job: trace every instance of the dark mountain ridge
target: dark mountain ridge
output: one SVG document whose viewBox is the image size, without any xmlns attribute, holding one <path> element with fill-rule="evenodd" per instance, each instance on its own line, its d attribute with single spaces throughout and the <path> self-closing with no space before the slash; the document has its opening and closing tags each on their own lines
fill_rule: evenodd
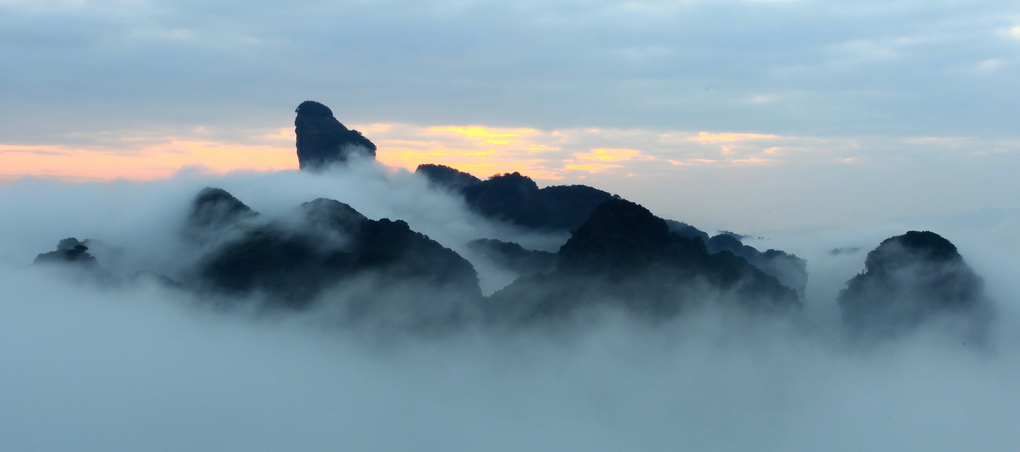
<svg viewBox="0 0 1020 452">
<path fill-rule="evenodd" d="M 659 318 L 668 318 L 703 302 L 733 298 L 743 307 L 755 312 L 777 312 L 800 309 L 801 305 L 794 291 L 729 252 L 710 254 L 702 241 L 672 233 L 666 222 L 638 204 L 619 199 L 613 199 L 600 204 L 585 222 L 558 251 L 555 271 L 521 278 L 491 297 L 490 303 L 498 318 L 527 322 L 561 317 L 587 307 L 622 306 L 631 311 Z"/>
<path fill-rule="evenodd" d="M 33 264 L 75 268 L 86 277 L 119 283 L 144 275 L 181 290 L 214 294 L 239 302 L 256 299 L 269 309 L 330 311 L 349 322 L 386 323 L 409 330 L 442 329 L 484 319 L 491 323 L 512 324 L 555 321 L 593 307 L 611 306 L 656 319 L 668 319 L 700 305 L 723 304 L 750 312 L 785 313 L 800 310 L 807 279 L 805 260 L 773 248 L 762 252 L 741 242 L 743 237 L 727 232 L 712 237 L 691 225 L 659 218 L 642 206 L 593 187 L 581 185 L 539 187 L 531 178 L 516 172 L 495 175 L 485 180 L 443 165 L 421 164 L 416 171 L 436 186 L 458 196 L 478 215 L 536 231 L 570 231 L 570 238 L 554 253 L 528 250 L 515 243 L 484 237 L 465 245 L 521 276 L 488 298 L 482 296 L 474 266 L 451 249 L 414 230 L 403 220 L 371 220 L 341 201 L 322 198 L 306 202 L 283 217 L 266 218 L 223 189 L 204 188 L 194 198 L 176 239 L 194 256 L 185 270 L 139 268 L 126 278 L 114 275 L 89 251 L 91 240 L 62 239 L 55 251 L 39 254 Z M 886 240 L 868 254 L 864 272 L 851 279 L 837 299 L 846 329 L 862 336 L 889 337 L 940 317 L 961 319 L 974 338 L 982 335 L 990 320 L 990 303 L 984 298 L 982 282 L 949 241 L 933 233 L 912 231 Z M 319 171 L 359 153 L 374 157 L 376 146 L 358 132 L 342 126 L 326 105 L 307 100 L 296 109 L 297 152 L 302 170 Z"/>
<path fill-rule="evenodd" d="M 475 212 L 488 218 L 508 222 L 522 227 L 544 230 L 573 230 L 584 222 L 598 204 L 615 197 L 610 193 L 583 185 L 551 186 L 540 189 L 534 180 L 517 172 L 498 174 L 483 181 L 471 175 L 443 165 L 423 164 L 416 169 L 416 173 L 424 176 L 436 186 L 447 189 L 463 197 L 469 207 Z"/>
</svg>

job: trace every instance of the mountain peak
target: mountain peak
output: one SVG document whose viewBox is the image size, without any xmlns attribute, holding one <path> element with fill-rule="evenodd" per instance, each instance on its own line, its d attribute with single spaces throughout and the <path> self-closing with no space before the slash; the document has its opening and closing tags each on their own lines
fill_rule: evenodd
<svg viewBox="0 0 1020 452">
<path fill-rule="evenodd" d="M 336 163 L 345 163 L 353 153 L 374 157 L 376 152 L 376 145 L 356 130 L 349 129 L 335 118 L 331 109 L 321 103 L 309 100 L 301 103 L 296 110 L 295 127 L 297 152 L 300 169 L 305 170 L 321 171 Z"/>
</svg>

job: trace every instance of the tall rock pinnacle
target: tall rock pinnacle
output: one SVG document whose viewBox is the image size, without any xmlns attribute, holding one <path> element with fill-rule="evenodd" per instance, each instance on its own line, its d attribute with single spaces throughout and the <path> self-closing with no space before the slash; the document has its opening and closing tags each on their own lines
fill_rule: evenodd
<svg viewBox="0 0 1020 452">
<path fill-rule="evenodd" d="M 347 128 L 334 117 L 332 112 L 326 105 L 313 101 L 304 101 L 296 108 L 295 130 L 297 138 L 296 143 L 299 165 L 302 170 L 321 171 L 333 164 L 346 162 L 351 154 L 358 153 L 374 157 L 376 152 L 376 146 L 359 132 Z"/>
</svg>

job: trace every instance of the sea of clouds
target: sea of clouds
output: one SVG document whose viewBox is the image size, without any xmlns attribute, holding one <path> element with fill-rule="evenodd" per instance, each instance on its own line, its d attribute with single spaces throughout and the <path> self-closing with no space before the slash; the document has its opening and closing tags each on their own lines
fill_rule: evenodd
<svg viewBox="0 0 1020 452">
<path fill-rule="evenodd" d="M 113 287 L 78 279 L 57 268 L 31 266 L 32 259 L 66 237 L 93 238 L 123 249 L 133 267 L 168 269 L 188 260 L 177 238 L 191 199 L 204 186 L 222 187 L 259 212 L 282 216 L 301 203 L 323 196 L 345 202 L 371 219 L 396 218 L 473 261 L 487 294 L 510 282 L 514 277 L 466 249 L 467 240 L 486 237 L 516 241 L 529 248 L 555 250 L 567 236 L 529 233 L 475 216 L 455 197 L 434 189 L 414 174 L 370 164 L 355 164 L 350 168 L 318 175 L 297 172 L 212 174 L 190 169 L 162 181 L 83 183 L 27 178 L 0 188 L 0 412 L 0 450 L 218 450 L 389 450 L 538 451 L 589 450 L 1015 450 L 1020 418 L 1020 327 L 1016 263 L 1020 255 L 1016 215 L 907 220 L 863 230 L 803 231 L 748 242 L 756 247 L 784 249 L 807 259 L 810 278 L 803 315 L 763 318 L 711 306 L 657 326 L 614 311 L 584 317 L 561 328 L 488 331 L 480 326 L 437 337 L 399 337 L 389 340 L 316 322 L 314 313 L 259 313 L 208 309 L 199 295 L 172 289 L 148 279 Z M 929 228 L 951 240 L 980 275 L 998 310 L 990 342 L 985 346 L 963 343 L 933 327 L 883 343 L 861 344 L 848 339 L 840 327 L 836 298 L 845 281 L 863 269 L 864 256 L 882 240 L 909 228 Z M 858 252 L 831 253 L 834 248 L 856 248 Z"/>
</svg>

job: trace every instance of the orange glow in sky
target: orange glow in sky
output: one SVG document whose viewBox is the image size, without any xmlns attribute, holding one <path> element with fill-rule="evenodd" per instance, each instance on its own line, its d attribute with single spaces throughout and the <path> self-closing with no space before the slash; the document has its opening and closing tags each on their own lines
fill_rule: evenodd
<svg viewBox="0 0 1020 452">
<path fill-rule="evenodd" d="M 350 125 L 371 139 L 378 147 L 377 160 L 388 166 L 413 171 L 419 164 L 431 163 L 447 165 L 483 178 L 505 172 L 520 172 L 539 180 L 555 181 L 611 172 L 625 174 L 641 171 L 697 165 L 764 165 L 782 163 L 790 152 L 804 152 L 825 144 L 819 140 L 752 133 L 668 132 L 634 129 L 571 129 L 547 131 L 529 128 L 503 128 L 472 125 L 421 126 L 396 123 Z M 0 144 L 0 181 L 28 175 L 80 180 L 141 179 L 165 178 L 185 167 L 202 167 L 212 172 L 247 171 L 272 171 L 297 169 L 294 128 L 287 127 L 231 138 L 209 138 L 173 137 L 137 139 L 126 137 L 102 147 L 77 147 L 62 145 L 20 145 Z M 775 146 L 780 139 L 785 147 Z"/>
<path fill-rule="evenodd" d="M 297 168 L 297 163 L 293 151 L 266 145 L 249 146 L 206 141 L 171 140 L 165 143 L 147 146 L 134 152 L 108 149 L 84 149 L 61 146 L 40 146 L 0 145 L 0 178 L 8 179 L 25 175 L 55 177 L 65 179 L 106 180 L 121 178 L 148 180 L 168 177 L 183 167 L 199 165 L 216 172 L 226 172 L 236 170 L 266 171 Z"/>
<path fill-rule="evenodd" d="M 537 179 L 556 180 L 564 178 L 552 166 L 550 159 L 544 158 L 542 154 L 559 151 L 560 147 L 549 143 L 550 134 L 531 128 L 498 128 L 475 125 L 465 126 L 434 126 L 425 128 L 403 125 L 370 125 L 353 127 L 369 136 L 367 131 L 377 132 L 372 139 L 379 148 L 377 159 L 388 166 L 400 167 L 412 171 L 421 163 L 431 163 L 447 165 L 483 178 L 499 173 L 517 171 Z"/>
</svg>

